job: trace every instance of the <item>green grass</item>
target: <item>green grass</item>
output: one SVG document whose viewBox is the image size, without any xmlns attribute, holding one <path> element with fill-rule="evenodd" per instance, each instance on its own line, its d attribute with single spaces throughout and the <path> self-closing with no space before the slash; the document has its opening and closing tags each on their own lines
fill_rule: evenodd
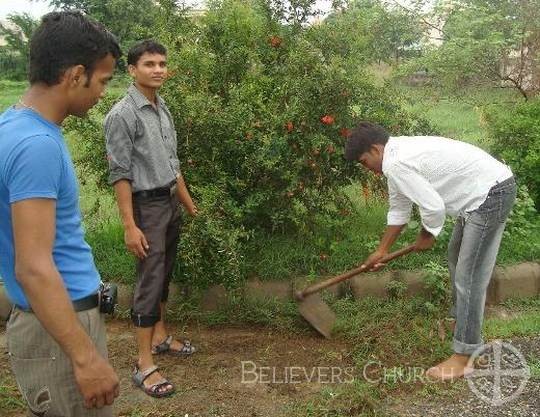
<svg viewBox="0 0 540 417">
<path fill-rule="evenodd" d="M 517 317 L 507 318 L 489 318 L 485 320 L 484 327 L 484 334 L 487 339 L 508 338 L 516 336 L 521 336 L 525 337 L 530 336 L 540 335 L 540 297 L 526 299 L 519 299 L 506 301 L 503 305 L 513 312 L 517 314 Z"/>
<path fill-rule="evenodd" d="M 248 269 L 254 275 L 264 280 L 284 280 L 299 276 L 317 277 L 321 275 L 335 274 L 357 266 L 376 248 L 385 226 L 387 206 L 386 202 L 376 199 L 366 202 L 358 198 L 352 211 L 349 215 L 336 219 L 331 225 L 323 220 L 317 221 L 315 232 L 298 235 L 277 234 L 254 240 L 247 255 Z M 443 261 L 444 248 L 442 244 L 437 246 L 437 250 L 432 253 L 413 254 L 392 263 L 390 268 L 403 269 L 415 269 L 421 267 L 430 260 Z M 396 249 L 407 244 L 413 243 L 417 228 L 406 231 L 395 245 Z M 362 188 L 358 186 L 352 186 L 347 190 L 352 194 L 358 194 Z"/>
<path fill-rule="evenodd" d="M 398 86 L 398 90 L 403 93 L 405 107 L 414 114 L 427 118 L 442 135 L 451 138 L 465 141 L 479 146 L 488 149 L 490 144 L 486 134 L 483 118 L 483 111 L 492 106 L 500 105 L 509 102 L 515 102 L 520 100 L 519 94 L 510 89 L 501 89 L 489 88 L 463 91 L 451 94 L 442 92 L 438 89 Z"/>
<path fill-rule="evenodd" d="M 0 80 L 0 90 L 2 90 L 2 94 L 0 96 L 0 112 L 2 112 L 10 106 L 16 104 L 19 100 L 22 94 L 26 88 L 27 84 L 26 82 L 21 82 L 4 80 Z"/>
<path fill-rule="evenodd" d="M 377 410 L 377 405 L 381 400 L 380 392 L 376 386 L 362 381 L 356 380 L 351 384 L 341 384 L 341 386 L 330 388 L 323 388 L 316 398 L 307 402 L 303 401 L 298 401 L 289 408 L 286 415 L 292 417 L 343 417 L 347 416 L 370 417 L 381 417 L 386 416 Z"/>
<path fill-rule="evenodd" d="M 355 369 L 353 382 L 329 386 L 323 386 L 321 392 L 307 400 L 303 399 L 293 402 L 285 415 L 292 417 L 307 417 L 350 416 L 379 417 L 386 416 L 379 406 L 390 398 L 398 398 L 402 396 L 415 396 L 431 398 L 440 398 L 455 395 L 463 384 L 455 384 L 450 387 L 417 382 L 399 381 L 389 381 L 376 384 L 366 380 L 363 374 L 366 364 L 372 361 L 380 362 L 381 368 L 391 369 L 395 367 L 405 370 L 416 367 L 424 369 L 451 355 L 449 332 L 445 341 L 439 340 L 437 330 L 438 318 L 443 316 L 448 306 L 443 303 L 435 311 L 424 308 L 426 299 L 421 297 L 411 298 L 381 299 L 368 297 L 361 300 L 355 300 L 350 297 L 339 299 L 326 295 L 325 299 L 337 316 L 334 338 L 349 345 L 349 360 Z M 232 295 L 232 301 L 214 312 L 204 313 L 196 310 L 194 299 L 175 300 L 169 307 L 174 319 L 184 320 L 190 319 L 207 326 L 218 326 L 226 324 L 264 326 L 285 333 L 306 334 L 314 332 L 299 316 L 296 304 L 292 301 L 282 302 L 274 300 L 255 301 L 244 299 L 239 292 Z M 485 321 L 484 334 L 487 340 L 500 337 L 533 336 L 540 334 L 540 299 L 508 300 L 504 306 L 509 314 L 507 319 L 490 318 Z M 0 381 L 0 406 L 15 410 L 23 406 L 14 387 L 7 386 Z M 540 358 L 529 355 L 527 358 L 533 378 L 540 378 Z M 382 377 L 381 372 L 371 376 Z M 139 415 L 135 409 L 132 415 Z"/>
<path fill-rule="evenodd" d="M 25 408 L 25 404 L 22 400 L 21 396 L 18 390 L 16 385 L 13 385 L 2 379 L 0 379 L 0 409 L 7 411 L 12 411 Z"/>
<path fill-rule="evenodd" d="M 537 356 L 530 355 L 527 359 L 527 363 L 528 363 L 531 374 L 531 378 L 535 380 L 540 380 L 540 358 L 536 357 Z"/>
<path fill-rule="evenodd" d="M 291 416 L 310 416 L 317 417 L 354 415 L 375 417 L 384 415 L 379 406 L 389 397 L 414 396 L 432 398 L 440 398 L 456 395 L 464 386 L 463 381 L 452 385 L 423 384 L 419 381 L 389 381 L 377 384 L 370 384 L 363 376 L 364 365 L 370 361 L 378 361 L 385 369 L 402 368 L 406 377 L 409 368 L 419 367 L 425 369 L 452 354 L 450 345 L 451 333 L 447 333 L 446 341 L 440 341 L 437 331 L 438 317 L 442 317 L 445 313 L 447 306 L 443 304 L 434 312 L 427 312 L 424 307 L 425 298 L 386 300 L 366 298 L 358 301 L 350 299 L 328 300 L 338 319 L 335 328 L 335 337 L 348 340 L 353 348 L 351 354 L 356 366 L 356 379 L 354 384 L 345 384 L 323 393 L 316 398 L 306 402 L 300 400 L 290 411 Z M 540 299 L 512 300 L 504 303 L 510 314 L 508 319 L 491 318 L 484 321 L 484 334 L 486 339 L 539 336 L 540 330 Z M 540 378 L 540 358 L 529 356 L 528 361 L 533 378 Z"/>
<path fill-rule="evenodd" d="M 0 80 L 0 90 L 3 92 L 0 96 L 0 113 L 7 109 L 8 107 L 17 103 L 24 92 L 28 87 L 28 83 L 25 81 L 20 81 Z M 125 76 L 116 76 L 109 84 L 107 90 L 110 93 L 121 93 L 125 91 L 130 80 Z"/>
<path fill-rule="evenodd" d="M 479 116 L 480 118 L 479 109 L 469 104 L 456 102 L 449 99 L 442 98 L 434 106 L 427 109 L 424 114 L 445 136 L 452 138 L 461 139 L 474 144 L 482 145 L 486 140 L 484 131 L 480 125 Z"/>
</svg>

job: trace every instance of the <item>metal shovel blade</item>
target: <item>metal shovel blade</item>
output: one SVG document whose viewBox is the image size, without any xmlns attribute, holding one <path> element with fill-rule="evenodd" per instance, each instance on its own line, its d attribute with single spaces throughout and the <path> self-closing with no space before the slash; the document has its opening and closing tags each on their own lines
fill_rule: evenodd
<svg viewBox="0 0 540 417">
<path fill-rule="evenodd" d="M 318 332 L 326 338 L 329 339 L 331 335 L 332 329 L 336 319 L 336 317 L 334 313 L 322 299 L 320 294 L 316 293 L 306 297 L 301 301 L 299 303 L 299 312 Z"/>
</svg>

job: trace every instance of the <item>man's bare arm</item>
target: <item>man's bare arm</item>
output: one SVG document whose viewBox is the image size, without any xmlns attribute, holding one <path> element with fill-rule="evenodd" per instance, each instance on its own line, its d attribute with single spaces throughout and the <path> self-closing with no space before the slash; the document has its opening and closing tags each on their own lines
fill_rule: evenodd
<svg viewBox="0 0 540 417">
<path fill-rule="evenodd" d="M 112 404 L 114 397 L 118 395 L 118 378 L 112 368 L 105 359 L 101 357 L 92 341 L 79 322 L 60 275 L 55 266 L 52 253 L 56 231 L 55 226 L 56 200 L 47 199 L 30 199 L 14 203 L 11 208 L 16 258 L 15 263 L 15 272 L 18 281 L 21 285 L 34 313 L 45 329 L 58 343 L 72 362 L 76 379 L 88 407 L 99 407 L 105 404 Z"/>
<path fill-rule="evenodd" d="M 180 201 L 186 209 L 191 215 L 197 215 L 197 208 L 193 202 L 182 175 L 180 173 L 177 178 L 177 191 L 178 197 Z"/>
<path fill-rule="evenodd" d="M 378 261 L 388 253 L 406 225 L 390 225 L 386 228 L 385 232 L 381 238 L 378 248 L 361 264 L 371 271 L 375 271 L 379 269 L 384 265 L 378 263 Z"/>
<path fill-rule="evenodd" d="M 125 244 L 129 251 L 139 258 L 142 259 L 146 257 L 149 246 L 144 233 L 137 227 L 134 219 L 132 198 L 132 190 L 131 183 L 127 180 L 120 180 L 114 183 L 114 187 L 117 203 L 124 228 L 124 232 Z"/>
</svg>

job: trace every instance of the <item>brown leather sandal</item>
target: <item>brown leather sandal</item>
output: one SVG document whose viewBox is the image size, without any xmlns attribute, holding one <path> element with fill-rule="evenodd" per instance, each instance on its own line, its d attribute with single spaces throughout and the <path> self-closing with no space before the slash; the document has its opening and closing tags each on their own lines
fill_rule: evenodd
<svg viewBox="0 0 540 417">
<path fill-rule="evenodd" d="M 149 386 L 144 385 L 144 382 L 149 376 L 158 371 L 159 368 L 157 366 L 153 366 L 145 370 L 140 370 L 138 366 L 139 365 L 135 365 L 134 371 L 132 376 L 132 380 L 135 386 L 139 388 L 148 395 L 155 398 L 160 398 L 169 396 L 175 392 L 175 388 L 169 381 L 164 378 L 157 382 Z M 171 388 L 163 390 L 161 389 L 166 386 L 170 386 Z"/>
<path fill-rule="evenodd" d="M 152 354 L 154 355 L 158 354 L 167 353 L 174 356 L 185 356 L 183 357 L 189 356 L 196 352 L 196 348 L 193 346 L 189 340 L 185 340 L 181 342 L 183 345 L 181 349 L 172 349 L 171 345 L 173 341 L 173 335 L 168 335 L 164 341 L 157 345 L 152 347 Z"/>
</svg>

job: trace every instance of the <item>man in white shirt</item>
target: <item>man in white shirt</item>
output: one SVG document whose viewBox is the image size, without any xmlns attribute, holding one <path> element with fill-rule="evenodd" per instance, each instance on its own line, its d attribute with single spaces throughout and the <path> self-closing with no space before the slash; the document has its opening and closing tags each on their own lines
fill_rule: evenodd
<svg viewBox="0 0 540 417">
<path fill-rule="evenodd" d="M 442 228 L 447 214 L 457 219 L 448 248 L 448 262 L 452 285 L 453 304 L 451 315 L 456 321 L 453 344 L 454 355 L 428 370 L 427 376 L 442 380 L 449 380 L 463 376 L 472 371 L 469 359 L 475 350 L 482 346 L 481 332 L 486 292 L 492 274 L 506 221 L 514 202 L 516 194 L 516 185 L 510 168 L 475 146 L 462 142 L 445 138 L 428 136 L 392 137 L 380 126 L 367 122 L 361 122 L 351 133 L 345 147 L 345 158 L 352 161 L 358 161 L 366 168 L 378 174 L 384 174 L 388 180 L 389 204 L 386 230 L 376 250 L 363 263 L 371 270 L 376 270 L 384 266 L 377 262 L 388 252 L 409 220 L 413 203 L 418 206 L 423 226 L 415 244 L 418 251 L 431 249 Z"/>
</svg>

